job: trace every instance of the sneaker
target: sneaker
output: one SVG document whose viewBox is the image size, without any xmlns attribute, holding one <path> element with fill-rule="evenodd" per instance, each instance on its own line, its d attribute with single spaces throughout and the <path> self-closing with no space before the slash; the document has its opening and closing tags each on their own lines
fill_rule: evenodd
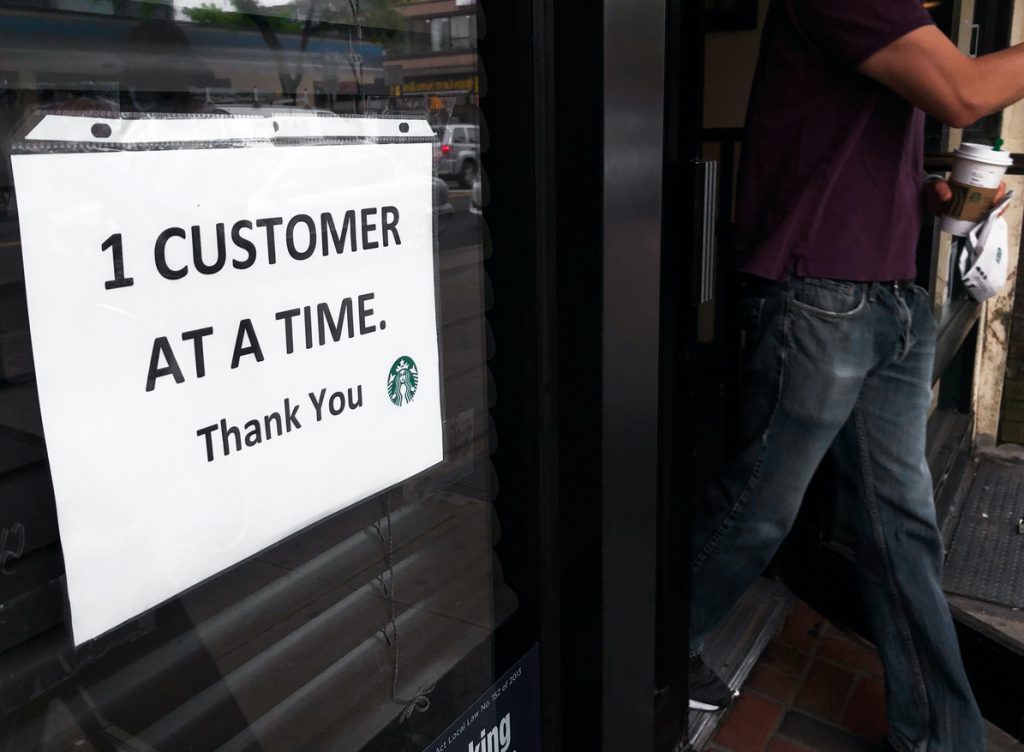
<svg viewBox="0 0 1024 752">
<path fill-rule="evenodd" d="M 729 705 L 739 693 L 730 689 L 726 683 L 697 655 L 689 658 L 689 709 L 710 712 L 716 711 Z"/>
</svg>

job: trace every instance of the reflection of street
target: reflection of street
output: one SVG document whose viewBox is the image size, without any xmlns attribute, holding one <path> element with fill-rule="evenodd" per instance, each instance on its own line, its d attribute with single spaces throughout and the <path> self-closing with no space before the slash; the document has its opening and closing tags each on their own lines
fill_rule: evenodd
<svg viewBox="0 0 1024 752">
<path fill-rule="evenodd" d="M 445 182 L 449 187 L 449 199 L 456 211 L 463 211 L 468 209 L 470 193 L 470 189 L 464 189 L 459 187 L 456 181 L 451 180 Z"/>
<path fill-rule="evenodd" d="M 482 217 L 469 211 L 470 197 L 470 190 L 456 190 L 452 189 L 449 194 L 449 201 L 453 208 L 453 217 L 451 223 L 439 233 L 439 247 L 442 252 L 448 249 L 458 248 L 482 243 L 483 235 L 483 222 Z"/>
<path fill-rule="evenodd" d="M 18 224 L 13 221 L 0 219 L 0 297 L 4 296 L 17 286 L 22 286 L 23 272 L 20 249 L 20 237 L 18 231 Z"/>
</svg>

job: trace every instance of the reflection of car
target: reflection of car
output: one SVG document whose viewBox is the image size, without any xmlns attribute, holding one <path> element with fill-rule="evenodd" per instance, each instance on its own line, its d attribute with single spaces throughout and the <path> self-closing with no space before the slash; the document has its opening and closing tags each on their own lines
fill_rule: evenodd
<svg viewBox="0 0 1024 752">
<path fill-rule="evenodd" d="M 443 177 L 456 178 L 462 187 L 469 188 L 478 173 L 480 150 L 479 126 L 466 124 L 446 125 L 439 133 L 438 152 L 438 174 Z"/>
<path fill-rule="evenodd" d="M 483 203 L 482 182 L 480 175 L 478 174 L 472 184 L 470 197 L 469 210 L 472 213 L 478 215 L 482 214 Z"/>
<path fill-rule="evenodd" d="M 300 106 L 291 106 L 280 104 L 263 105 L 243 104 L 234 103 L 232 104 L 219 104 L 211 105 L 210 112 L 217 114 L 270 117 L 275 116 L 291 116 L 328 117 L 335 118 L 339 117 L 336 113 L 321 109 L 313 109 Z"/>
<path fill-rule="evenodd" d="M 450 226 L 453 219 L 453 208 L 449 200 L 449 189 L 447 184 L 444 180 L 434 177 L 433 182 L 434 197 L 433 205 L 436 218 L 436 225 L 438 234 L 442 233 Z"/>
</svg>

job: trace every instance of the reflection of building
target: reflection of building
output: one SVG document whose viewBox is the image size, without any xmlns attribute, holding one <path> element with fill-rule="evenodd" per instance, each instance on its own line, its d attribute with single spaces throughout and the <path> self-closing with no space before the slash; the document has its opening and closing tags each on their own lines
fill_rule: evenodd
<svg viewBox="0 0 1024 752">
<path fill-rule="evenodd" d="M 117 17 L 101 13 L 48 15 L 27 11 L 0 11 L 0 23 L 6 32 L 1 51 L 22 66 L 21 87 L 31 91 L 38 89 L 52 98 L 61 91 L 94 92 L 116 101 L 127 88 L 186 94 L 217 104 L 253 103 L 255 93 L 263 104 L 296 96 L 299 104 L 312 104 L 316 94 L 333 109 L 350 109 L 362 83 L 363 95 L 383 97 L 382 48 L 376 43 L 355 41 L 347 26 L 336 24 L 328 31 L 304 37 L 301 23 L 281 24 L 265 34 L 254 26 L 237 21 L 237 14 L 205 19 L 203 23 L 179 23 L 172 27 L 176 42 L 137 44 L 132 41 L 142 28 L 155 26 L 156 20 Z"/>
<path fill-rule="evenodd" d="M 396 10 L 406 19 L 402 37 L 384 63 L 386 81 L 401 109 L 429 109 L 439 121 L 447 120 L 474 121 L 480 93 L 476 51 L 477 21 L 475 0 L 412 0 L 409 4 L 397 6 Z"/>
</svg>

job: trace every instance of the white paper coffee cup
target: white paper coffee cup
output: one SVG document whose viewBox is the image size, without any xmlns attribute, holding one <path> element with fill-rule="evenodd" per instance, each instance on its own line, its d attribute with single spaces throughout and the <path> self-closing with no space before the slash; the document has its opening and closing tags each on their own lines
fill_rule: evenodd
<svg viewBox="0 0 1024 752">
<path fill-rule="evenodd" d="M 940 230 L 954 235 L 965 236 L 981 221 L 986 217 L 992 206 L 1007 168 L 1012 165 L 1012 158 L 1009 152 L 995 150 L 990 146 L 964 142 L 955 152 L 955 158 L 949 183 L 953 193 L 953 198 L 940 223 Z"/>
</svg>

